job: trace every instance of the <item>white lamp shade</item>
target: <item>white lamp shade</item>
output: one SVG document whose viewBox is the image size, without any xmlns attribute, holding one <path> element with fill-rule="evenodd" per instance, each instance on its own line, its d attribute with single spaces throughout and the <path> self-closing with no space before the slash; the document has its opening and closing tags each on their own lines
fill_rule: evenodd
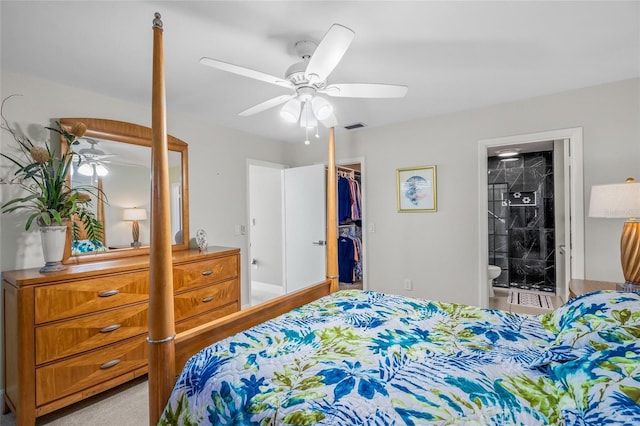
<svg viewBox="0 0 640 426">
<path fill-rule="evenodd" d="M 96 166 L 95 164 L 96 173 L 99 177 L 103 177 L 107 175 L 108 175 L 109 171 L 105 166 L 101 164 L 97 164 Z"/>
<path fill-rule="evenodd" d="M 300 110 L 301 104 L 299 100 L 294 98 L 284 104 L 283 108 L 280 111 L 280 115 L 286 122 L 293 123 L 297 122 L 300 116 Z"/>
<path fill-rule="evenodd" d="M 589 217 L 608 218 L 635 218 L 640 217 L 640 183 L 634 182 L 626 182 L 628 183 L 601 185 L 594 185 L 591 190 L 591 194 L 589 212 Z"/>
<path fill-rule="evenodd" d="M 78 167 L 78 173 L 85 176 L 90 176 L 88 177 L 94 176 L 94 171 L 97 176 L 103 177 L 109 174 L 109 170 L 103 165 L 98 163 L 84 163 Z"/>
<path fill-rule="evenodd" d="M 78 171 L 81 175 L 88 176 L 92 176 L 93 174 L 93 169 L 90 164 L 86 163 L 83 163 L 83 164 L 79 166 Z"/>
<path fill-rule="evenodd" d="M 124 209 L 123 216 L 123 220 L 127 221 L 146 220 L 147 218 L 147 214 L 145 209 L 131 208 L 129 209 Z"/>
<path fill-rule="evenodd" d="M 311 104 L 313 112 L 316 118 L 320 121 L 327 119 L 332 113 L 333 109 L 331 104 L 327 99 L 317 96 L 312 99 Z"/>
</svg>

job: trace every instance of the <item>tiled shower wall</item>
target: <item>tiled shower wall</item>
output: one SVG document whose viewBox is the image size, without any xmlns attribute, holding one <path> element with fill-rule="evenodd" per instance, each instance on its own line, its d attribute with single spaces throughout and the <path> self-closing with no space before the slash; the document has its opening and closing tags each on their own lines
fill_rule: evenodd
<svg viewBox="0 0 640 426">
<path fill-rule="evenodd" d="M 555 292 L 555 243 L 553 151 L 542 152 L 521 154 L 515 161 L 503 161 L 498 157 L 489 157 L 488 162 L 488 207 L 489 263 L 502 267 L 502 272 L 493 285 L 500 287 Z"/>
</svg>

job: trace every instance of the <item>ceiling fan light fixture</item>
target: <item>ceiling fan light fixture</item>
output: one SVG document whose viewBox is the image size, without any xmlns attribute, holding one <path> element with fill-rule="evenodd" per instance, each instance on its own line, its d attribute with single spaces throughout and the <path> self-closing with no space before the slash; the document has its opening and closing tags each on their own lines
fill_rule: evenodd
<svg viewBox="0 0 640 426">
<path fill-rule="evenodd" d="M 280 115 L 283 120 L 289 123 L 293 123 L 297 122 L 300 116 L 300 112 L 301 104 L 299 100 L 294 98 L 286 102 L 280 111 Z"/>
<path fill-rule="evenodd" d="M 103 165 L 102 164 L 98 164 L 94 167 L 96 168 L 96 173 L 99 177 L 103 177 L 109 174 L 109 170 Z"/>
<path fill-rule="evenodd" d="M 312 99 L 311 104 L 312 109 L 315 116 L 318 120 L 324 120 L 330 116 L 333 111 L 332 105 L 329 101 L 322 97 L 317 96 Z"/>
<path fill-rule="evenodd" d="M 305 102 L 303 105 L 300 120 L 300 126 L 307 129 L 312 129 L 316 127 L 318 123 L 318 121 L 315 115 L 309 102 Z"/>
<path fill-rule="evenodd" d="M 91 165 L 87 163 L 84 163 L 78 167 L 78 173 L 84 176 L 92 176 L 93 174 L 93 169 Z"/>
</svg>

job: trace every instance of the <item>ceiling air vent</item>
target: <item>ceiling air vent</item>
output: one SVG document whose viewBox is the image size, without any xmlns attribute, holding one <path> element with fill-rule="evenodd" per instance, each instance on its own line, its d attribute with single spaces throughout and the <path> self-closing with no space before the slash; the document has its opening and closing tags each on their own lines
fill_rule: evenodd
<svg viewBox="0 0 640 426">
<path fill-rule="evenodd" d="M 354 130 L 360 128 L 366 127 L 366 125 L 362 123 L 355 123 L 348 125 L 344 126 L 344 129 L 349 130 Z"/>
</svg>

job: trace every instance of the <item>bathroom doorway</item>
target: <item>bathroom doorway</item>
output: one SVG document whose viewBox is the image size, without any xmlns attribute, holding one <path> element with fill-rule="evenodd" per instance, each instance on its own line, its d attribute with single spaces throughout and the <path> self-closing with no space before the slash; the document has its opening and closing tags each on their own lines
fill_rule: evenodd
<svg viewBox="0 0 640 426">
<path fill-rule="evenodd" d="M 584 215 L 582 165 L 582 128 L 573 128 L 561 130 L 505 137 L 479 141 L 478 160 L 479 221 L 480 227 L 479 243 L 480 259 L 479 271 L 480 278 L 479 283 L 480 299 L 482 306 L 488 306 L 489 290 L 487 280 L 487 266 L 490 262 L 489 255 L 489 234 L 487 226 L 490 222 L 490 218 L 501 226 L 502 222 L 490 215 L 488 207 L 490 196 L 496 202 L 494 193 L 489 195 L 489 157 L 497 155 L 497 151 L 516 147 L 520 153 L 542 151 L 541 145 L 548 147 L 550 142 L 553 149 L 553 166 L 556 176 L 554 187 L 558 189 L 554 194 L 555 204 L 554 212 L 556 233 L 553 250 L 556 266 L 556 295 L 562 300 L 566 300 L 568 293 L 568 283 L 570 278 L 584 278 Z M 504 282 L 512 283 L 514 276 L 509 276 Z M 501 219 L 505 221 L 504 226 L 508 227 L 507 219 L 496 214 Z M 509 266 L 505 265 L 508 270 L 512 270 Z M 497 189 L 499 194 L 504 191 Z"/>
<path fill-rule="evenodd" d="M 563 190 L 563 182 L 555 183 L 554 156 L 554 141 L 547 141 L 538 144 L 514 147 L 504 147 L 488 150 L 488 264 L 498 266 L 501 270 L 499 276 L 494 279 L 493 290 L 500 289 L 532 290 L 556 294 L 556 282 L 561 282 L 562 276 L 556 276 L 556 271 L 561 272 L 556 260 L 561 263 L 565 260 L 560 257 L 556 258 L 556 248 L 564 245 L 564 234 L 556 231 L 556 217 L 560 218 L 564 217 Z"/>
</svg>

